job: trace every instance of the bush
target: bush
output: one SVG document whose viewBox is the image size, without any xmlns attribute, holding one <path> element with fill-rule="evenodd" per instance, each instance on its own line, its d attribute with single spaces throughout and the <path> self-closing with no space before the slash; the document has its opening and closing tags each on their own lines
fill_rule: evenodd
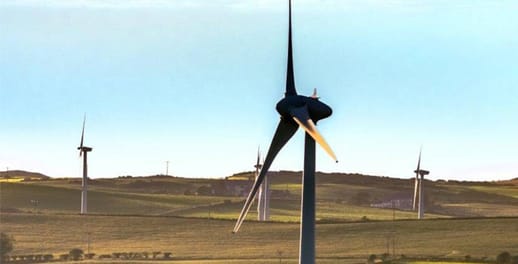
<svg viewBox="0 0 518 264">
<path fill-rule="evenodd" d="M 98 259 L 109 259 L 113 257 L 109 254 L 101 254 L 103 255 L 99 255 Z"/>
<path fill-rule="evenodd" d="M 367 262 L 368 264 L 372 264 L 376 262 L 375 261 L 377 257 L 375 254 L 371 254 L 368 258 Z"/>
<path fill-rule="evenodd" d="M 2 232 L 1 234 L 0 232 L 0 258 L 3 259 L 13 250 L 14 246 L 14 241 L 15 241 L 13 237 L 7 234 Z"/>
<path fill-rule="evenodd" d="M 69 258 L 75 261 L 76 261 L 82 258 L 83 254 L 84 254 L 83 250 L 82 250 L 78 248 L 75 248 L 69 251 Z"/>
<path fill-rule="evenodd" d="M 505 251 L 499 254 L 496 259 L 496 263 L 499 264 L 511 264 L 512 257 L 511 257 L 510 253 Z"/>
</svg>

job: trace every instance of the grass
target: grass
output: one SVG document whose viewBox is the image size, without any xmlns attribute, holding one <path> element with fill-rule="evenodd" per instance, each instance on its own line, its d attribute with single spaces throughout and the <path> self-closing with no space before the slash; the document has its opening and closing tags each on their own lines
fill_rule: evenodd
<svg viewBox="0 0 518 264">
<path fill-rule="evenodd" d="M 215 204 L 224 202 L 224 200 L 237 201 L 241 199 L 235 198 L 212 196 L 189 196 L 181 195 L 149 194 L 105 191 L 101 190 L 91 190 L 88 192 L 89 212 L 100 214 L 146 214 L 150 215 L 165 214 L 184 209 L 213 203 Z M 2 207 L 14 208 L 24 211 L 30 211 L 60 213 L 75 213 L 79 211 L 80 199 L 80 190 L 64 187 L 18 183 L 1 183 L 0 187 L 1 191 L 1 203 Z M 38 199 L 39 203 L 36 207 L 29 201 Z"/>
<path fill-rule="evenodd" d="M 245 222 L 240 232 L 234 235 L 230 233 L 235 221 L 166 217 L 101 216 L 60 215 L 48 214 L 19 214 L 2 214 L 0 231 L 13 235 L 17 241 L 13 254 L 34 254 L 45 253 L 62 254 L 75 247 L 87 250 L 87 233 L 90 238 L 90 250 L 98 254 L 109 254 L 113 252 L 150 252 L 154 251 L 171 252 L 175 258 L 186 261 L 205 260 L 225 261 L 235 259 L 238 263 L 246 259 L 278 259 L 277 250 L 282 250 L 284 258 L 295 260 L 298 254 L 299 224 L 294 223 L 258 222 Z M 508 251 L 515 255 L 518 247 L 518 237 L 511 235 L 518 233 L 517 218 L 495 218 L 491 219 L 452 219 L 388 221 L 356 223 L 317 224 L 317 258 L 331 262 L 350 258 L 358 262 L 363 262 L 371 254 L 381 254 L 386 252 L 387 235 L 395 234 L 398 255 L 403 253 L 407 256 L 445 256 L 455 251 L 462 256 L 470 254 L 473 258 L 486 256 L 494 258 L 501 251 Z"/>
<path fill-rule="evenodd" d="M 21 178 L 0 178 L 0 183 L 5 182 L 10 183 L 14 183 L 21 182 L 25 179 Z"/>
<path fill-rule="evenodd" d="M 68 179 L 14 183 L 0 182 L 0 205 L 3 210 L 0 214 L 0 231 L 14 235 L 16 242 L 14 254 L 65 253 L 75 247 L 87 250 L 87 241 L 90 240 L 91 251 L 100 254 L 153 251 L 172 252 L 176 263 L 277 263 L 279 250 L 283 251 L 283 263 L 297 263 L 300 209 L 300 176 L 291 175 L 290 177 L 272 179 L 272 190 L 289 192 L 288 196 L 271 198 L 271 222 L 257 222 L 255 209 L 251 210 L 239 233 L 232 236 L 231 231 L 243 204 L 244 197 L 183 195 L 183 191 L 219 182 L 215 180 L 203 180 L 172 178 L 134 179 L 101 179 L 91 185 L 89 193 L 89 212 L 97 215 L 79 216 L 80 186 L 78 179 Z M 517 187 L 492 184 L 427 183 L 430 187 L 427 193 L 438 206 L 434 213 L 428 212 L 424 221 L 415 221 L 415 212 L 357 206 L 350 203 L 351 197 L 359 192 L 367 192 L 377 199 L 399 193 L 413 191 L 409 181 L 379 178 L 380 183 L 367 177 L 339 178 L 323 175 L 317 183 L 317 251 L 318 263 L 363 263 L 370 254 L 382 254 L 386 252 L 388 238 L 394 237 L 397 255 L 415 256 L 462 257 L 469 255 L 474 258 L 493 257 L 504 250 L 517 255 L 518 238 L 512 235 L 518 233 L 518 210 Z M 451 219 L 459 217 L 512 216 L 507 218 Z M 13 208 L 20 213 L 5 213 Z M 36 207 L 30 200 L 39 200 Z M 102 263 L 96 261 L 82 263 Z"/>
<path fill-rule="evenodd" d="M 518 186 L 509 186 L 501 185 L 499 186 L 473 186 L 469 187 L 470 189 L 483 192 L 490 193 L 497 193 L 514 198 L 518 198 Z"/>
</svg>

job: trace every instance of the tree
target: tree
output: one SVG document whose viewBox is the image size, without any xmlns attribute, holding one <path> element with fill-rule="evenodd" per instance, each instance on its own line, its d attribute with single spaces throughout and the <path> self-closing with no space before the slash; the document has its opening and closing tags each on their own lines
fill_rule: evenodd
<svg viewBox="0 0 518 264">
<path fill-rule="evenodd" d="M 54 256 L 51 254 L 46 254 L 44 255 L 43 256 L 43 260 L 47 262 L 51 261 L 52 259 L 53 261 Z"/>
<path fill-rule="evenodd" d="M 497 264 L 511 264 L 512 256 L 511 257 L 510 253 L 505 251 L 506 252 L 502 252 L 497 256 L 496 261 Z"/>
<path fill-rule="evenodd" d="M 161 254 L 161 252 L 159 251 L 154 251 L 156 252 L 152 252 L 153 257 L 151 258 L 156 259 L 159 254 Z"/>
<path fill-rule="evenodd" d="M 84 254 L 83 250 L 82 250 L 78 248 L 75 248 L 69 251 L 69 258 L 75 261 L 79 260 L 83 255 Z"/>
<path fill-rule="evenodd" d="M 13 237 L 7 234 L 2 232 L 1 234 L 0 232 L 0 257 L 2 260 L 6 256 L 13 250 L 14 246 L 14 241 L 15 241 Z"/>
<path fill-rule="evenodd" d="M 376 262 L 374 261 L 378 258 L 377 257 L 375 254 L 371 254 L 368 258 L 367 262 L 368 264 L 372 264 Z"/>
</svg>

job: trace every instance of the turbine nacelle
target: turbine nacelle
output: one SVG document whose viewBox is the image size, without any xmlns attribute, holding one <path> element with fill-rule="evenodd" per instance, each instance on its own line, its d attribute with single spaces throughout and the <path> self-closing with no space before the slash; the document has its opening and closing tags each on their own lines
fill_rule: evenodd
<svg viewBox="0 0 518 264">
<path fill-rule="evenodd" d="M 284 98 L 278 102 L 276 108 L 278 112 L 281 116 L 287 120 L 291 120 L 293 116 L 293 111 L 294 109 L 307 107 L 307 112 L 311 120 L 316 124 L 320 120 L 329 117 L 332 113 L 332 109 L 327 105 L 323 102 L 319 101 L 317 97 L 310 97 L 298 95 L 288 96 Z"/>
<path fill-rule="evenodd" d="M 77 147 L 78 150 L 80 150 L 80 152 L 89 152 L 93 150 L 93 148 L 84 146 Z"/>
<path fill-rule="evenodd" d="M 414 173 L 416 173 L 416 178 L 418 173 L 420 175 L 423 176 L 428 175 L 430 172 L 426 170 L 415 170 Z"/>
</svg>

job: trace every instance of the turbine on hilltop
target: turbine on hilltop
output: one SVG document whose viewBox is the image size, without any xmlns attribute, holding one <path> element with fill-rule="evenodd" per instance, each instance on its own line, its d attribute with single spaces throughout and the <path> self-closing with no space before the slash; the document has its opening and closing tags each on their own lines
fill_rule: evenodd
<svg viewBox="0 0 518 264">
<path fill-rule="evenodd" d="M 319 120 L 329 117 L 332 113 L 332 109 L 328 106 L 320 101 L 316 93 L 309 97 L 298 95 L 296 91 L 293 64 L 292 39 L 291 12 L 291 1 L 289 1 L 289 27 L 288 42 L 287 75 L 285 93 L 285 97 L 277 103 L 276 108 L 281 117 L 260 173 L 256 179 L 252 188 L 247 198 L 233 231 L 235 233 L 239 230 L 250 208 L 259 188 L 265 177 L 268 170 L 277 154 L 297 130 L 300 125 L 305 131 L 305 141 L 304 164 L 302 192 L 301 233 L 300 241 L 299 258 L 300 263 L 315 263 L 315 141 L 336 161 L 336 157 L 332 150 L 318 131 L 315 125 Z"/>
<path fill-rule="evenodd" d="M 87 198 L 88 180 L 87 159 L 87 153 L 93 151 L 91 147 L 84 146 L 84 137 L 85 127 L 86 115 L 84 116 L 82 132 L 81 136 L 80 145 L 77 149 L 80 151 L 79 154 L 80 158 L 82 155 L 83 159 L 83 176 L 82 180 L 81 201 L 81 214 L 87 214 Z"/>
<path fill-rule="evenodd" d="M 423 186 L 424 180 L 424 176 L 429 174 L 429 171 L 420 169 L 421 155 L 421 151 L 420 149 L 419 156 L 416 170 L 414 170 L 415 176 L 414 196 L 413 199 L 413 210 L 415 211 L 417 206 L 418 215 L 418 219 L 422 219 L 424 216 L 424 191 Z"/>
<path fill-rule="evenodd" d="M 258 221 L 268 221 L 269 219 L 269 205 L 270 197 L 269 184 L 268 175 L 265 175 L 265 176 L 261 185 L 258 192 L 258 201 L 257 205 Z M 257 159 L 256 163 L 254 166 L 256 170 L 255 173 L 255 177 L 254 179 L 258 177 L 262 166 L 260 162 L 260 152 L 258 148 Z"/>
</svg>

